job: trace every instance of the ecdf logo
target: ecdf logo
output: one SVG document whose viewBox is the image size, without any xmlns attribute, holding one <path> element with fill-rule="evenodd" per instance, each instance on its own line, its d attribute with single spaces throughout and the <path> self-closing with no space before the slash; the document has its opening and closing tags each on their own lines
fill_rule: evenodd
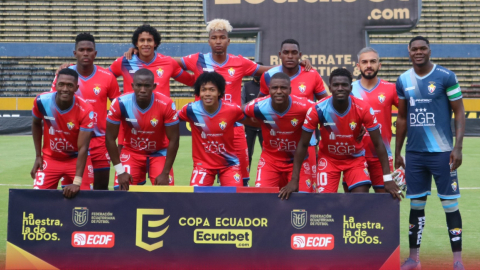
<svg viewBox="0 0 480 270">
<path fill-rule="evenodd" d="M 295 250 L 332 250 L 334 247 L 334 236 L 330 234 L 293 234 L 291 237 L 291 248 Z"/>
<path fill-rule="evenodd" d="M 163 247 L 163 239 L 157 242 L 152 244 L 147 243 L 142 240 L 143 228 L 143 222 L 144 216 L 151 215 L 164 215 L 164 209 L 137 209 L 136 234 L 136 246 L 144 249 L 148 251 L 152 251 L 159 248 Z M 159 220 L 148 220 L 148 227 L 153 228 L 157 228 L 165 224 L 168 221 L 169 217 L 168 215 L 167 217 Z M 159 238 L 164 235 L 167 230 L 168 230 L 169 226 L 164 227 L 166 228 L 156 232 L 148 231 L 148 238 L 153 238 L 151 239 Z"/>
<path fill-rule="evenodd" d="M 291 223 L 293 227 L 297 229 L 301 229 L 305 227 L 307 222 L 307 211 L 303 209 L 293 209 L 291 213 Z"/>
<path fill-rule="evenodd" d="M 115 236 L 113 232 L 72 232 L 72 246 L 80 248 L 112 248 L 115 243 Z"/>
</svg>

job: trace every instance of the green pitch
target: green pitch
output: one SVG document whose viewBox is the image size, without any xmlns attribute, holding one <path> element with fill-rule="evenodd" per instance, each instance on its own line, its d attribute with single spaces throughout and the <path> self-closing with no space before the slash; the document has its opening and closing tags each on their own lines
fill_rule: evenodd
<svg viewBox="0 0 480 270">
<path fill-rule="evenodd" d="M 8 189 L 31 189 L 34 181 L 29 177 L 35 156 L 31 136 L 0 136 L 0 265 L 0 269 L 4 268 L 5 261 L 8 209 Z M 480 138 L 466 138 L 464 143 L 463 156 L 463 164 L 459 170 L 460 185 L 462 196 L 459 200 L 461 213 L 463 218 L 463 254 L 464 264 L 467 269 L 480 269 L 480 251 L 479 247 L 480 237 L 480 232 L 478 228 L 480 221 L 478 197 L 480 197 L 480 183 L 476 175 L 477 167 L 480 163 Z M 426 224 L 423 235 L 420 257 L 424 269 L 452 269 L 452 256 L 449 243 L 444 212 L 434 189 L 428 201 L 426 209 Z M 174 166 L 175 179 L 176 185 L 188 185 L 192 169 L 191 148 L 191 137 L 181 137 L 179 151 Z M 402 260 L 408 256 L 408 226 L 409 200 L 403 200 L 401 204 L 401 256 Z M 257 145 L 252 165 L 251 177 L 255 179 L 257 163 L 261 149 Z M 111 173 L 110 183 L 113 183 L 113 168 Z"/>
</svg>

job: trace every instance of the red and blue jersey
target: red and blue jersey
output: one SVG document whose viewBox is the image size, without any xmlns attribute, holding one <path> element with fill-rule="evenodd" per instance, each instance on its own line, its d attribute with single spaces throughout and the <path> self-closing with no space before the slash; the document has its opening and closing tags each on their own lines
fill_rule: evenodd
<svg viewBox="0 0 480 270">
<path fill-rule="evenodd" d="M 148 107 L 144 109 L 140 108 L 137 104 L 135 94 L 131 93 L 122 95 L 113 101 L 108 114 L 107 121 L 113 124 L 119 125 L 122 123 L 125 139 L 123 144 L 126 149 L 138 154 L 153 156 L 166 156 L 168 142 L 165 132 L 165 127 L 175 125 L 179 123 L 178 116 L 176 110 L 175 105 L 171 99 L 162 94 L 156 92 L 152 94 L 151 101 Z"/>
<path fill-rule="evenodd" d="M 277 161 L 289 163 L 293 163 L 294 154 L 301 136 L 302 132 L 301 126 L 304 121 L 307 111 L 314 103 L 307 99 L 289 95 L 289 107 L 285 112 L 281 113 L 274 110 L 271 103 L 272 103 L 270 96 L 256 99 L 250 102 L 245 106 L 244 111 L 247 116 L 255 118 L 261 122 L 263 141 L 263 146 L 262 157 L 268 162 L 273 162 Z"/>
<path fill-rule="evenodd" d="M 74 94 L 72 106 L 66 110 L 62 110 L 56 105 L 55 98 L 58 92 L 48 92 L 39 95 L 35 98 L 32 111 L 33 117 L 43 120 L 44 125 L 43 136 L 43 145 L 42 152 L 44 156 L 60 159 L 65 158 L 78 157 L 78 137 L 80 131 L 84 131 L 89 132 L 93 131 L 94 124 L 93 120 L 94 114 L 92 107 L 84 100 Z"/>
<path fill-rule="evenodd" d="M 79 78 L 78 83 L 79 87 L 75 94 L 83 99 L 92 106 L 94 113 L 94 128 L 93 137 L 101 137 L 105 136 L 107 111 L 107 99 L 112 100 L 120 95 L 119 88 L 116 78 L 106 69 L 96 65 L 94 65 L 94 71 L 90 76 L 84 77 L 79 74 Z M 51 91 L 56 91 L 56 82 L 57 78 L 56 76 L 52 85 Z M 75 65 L 71 65 L 69 69 L 77 70 Z"/>
<path fill-rule="evenodd" d="M 239 165 L 239 160 L 235 154 L 234 141 L 234 126 L 236 121 L 242 121 L 245 117 L 241 109 L 238 105 L 228 103 L 220 101 L 218 110 L 211 115 L 204 109 L 202 100 L 185 105 L 179 113 L 179 118 L 190 123 L 192 132 L 192 154 L 194 166 L 200 166 L 207 169 L 222 169 L 231 166 Z"/>
<path fill-rule="evenodd" d="M 314 102 L 315 95 L 323 95 L 327 93 L 325 89 L 323 81 L 321 77 L 316 70 L 312 69 L 306 72 L 304 67 L 300 66 L 299 70 L 294 76 L 290 77 L 291 83 L 291 94 L 300 97 L 304 97 Z M 271 77 L 275 74 L 283 71 L 281 66 L 277 66 L 265 72 L 261 77 L 260 82 L 260 92 L 264 95 L 269 95 L 269 88 Z"/>
<path fill-rule="evenodd" d="M 148 69 L 154 73 L 154 81 L 157 85 L 155 91 L 163 94 L 168 97 L 170 97 L 170 77 L 188 86 L 193 86 L 195 80 L 194 76 L 183 70 L 173 58 L 158 53 L 156 53 L 153 59 L 148 63 L 141 60 L 137 55 L 133 55 L 131 60 L 129 60 L 125 57 L 120 57 L 110 66 L 109 70 L 117 77 L 122 76 L 124 81 L 123 86 L 123 93 L 129 93 L 133 92 L 132 86 L 133 80 L 133 76 L 138 69 Z"/>
<path fill-rule="evenodd" d="M 183 57 L 182 58 L 183 68 L 194 72 L 195 78 L 196 79 L 204 72 L 216 72 L 223 76 L 226 82 L 225 96 L 224 96 L 223 100 L 229 103 L 233 103 L 241 106 L 241 90 L 243 77 L 248 76 L 253 76 L 258 70 L 260 66 L 254 62 L 240 55 L 238 56 L 228 54 L 226 60 L 222 63 L 218 63 L 213 60 L 211 53 L 204 54 L 202 53 L 198 53 Z M 195 100 L 200 100 L 197 96 Z"/>
<path fill-rule="evenodd" d="M 308 110 L 303 126 L 304 131 L 313 132 L 320 124 L 320 134 L 321 138 L 320 145 L 320 151 L 324 154 L 337 159 L 345 159 L 358 157 L 366 155 L 362 142 L 357 142 L 356 139 L 360 133 L 362 124 L 369 132 L 380 128 L 372 108 L 365 102 L 352 96 L 349 97 L 349 104 L 347 110 L 342 113 L 337 112 L 332 103 L 332 95 L 323 99 L 318 102 Z"/>
<path fill-rule="evenodd" d="M 351 95 L 368 103 L 373 109 L 380 126 L 382 138 L 386 148 L 388 156 L 392 156 L 391 146 L 390 144 L 392 136 L 392 106 L 398 106 L 398 97 L 396 91 L 395 84 L 379 79 L 377 85 L 373 88 L 369 90 L 365 88 L 361 85 L 360 80 L 358 80 L 352 83 L 352 90 Z M 363 138 L 364 147 L 366 151 L 365 156 L 368 157 L 378 157 L 368 132 L 367 132 Z"/>
</svg>

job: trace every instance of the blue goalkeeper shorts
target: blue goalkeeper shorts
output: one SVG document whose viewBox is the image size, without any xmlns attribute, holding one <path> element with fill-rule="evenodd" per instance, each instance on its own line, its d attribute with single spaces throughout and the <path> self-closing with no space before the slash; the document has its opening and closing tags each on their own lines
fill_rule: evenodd
<svg viewBox="0 0 480 270">
<path fill-rule="evenodd" d="M 436 184 L 438 196 L 442 199 L 455 199 L 460 197 L 457 171 L 450 172 L 450 167 L 449 163 L 450 159 L 450 152 L 429 153 L 415 152 L 406 152 L 406 161 L 405 176 L 407 187 L 406 197 L 411 199 L 423 197 L 431 194 L 432 175 Z"/>
</svg>

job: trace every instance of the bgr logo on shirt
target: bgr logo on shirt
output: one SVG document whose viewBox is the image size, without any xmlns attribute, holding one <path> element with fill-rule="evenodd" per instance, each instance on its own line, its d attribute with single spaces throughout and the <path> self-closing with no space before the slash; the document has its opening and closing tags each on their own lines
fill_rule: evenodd
<svg viewBox="0 0 480 270">
<path fill-rule="evenodd" d="M 409 114 L 410 127 L 411 126 L 434 126 L 435 124 L 435 114 L 430 112 L 429 111 L 428 113 L 426 108 L 416 108 L 414 114 L 413 112 Z"/>
</svg>

